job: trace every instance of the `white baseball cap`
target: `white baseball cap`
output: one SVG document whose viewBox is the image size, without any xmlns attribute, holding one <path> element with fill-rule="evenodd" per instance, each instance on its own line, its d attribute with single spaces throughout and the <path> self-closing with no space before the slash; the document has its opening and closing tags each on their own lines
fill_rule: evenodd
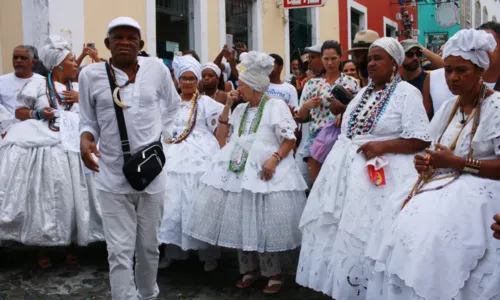
<svg viewBox="0 0 500 300">
<path fill-rule="evenodd" d="M 114 28 L 119 27 L 123 27 L 123 26 L 127 27 L 131 27 L 136 29 L 139 31 L 139 35 L 142 36 L 142 31 L 140 26 L 138 22 L 132 18 L 128 17 L 118 17 L 110 22 L 108 26 L 107 32 L 108 36 L 109 34 Z"/>
</svg>

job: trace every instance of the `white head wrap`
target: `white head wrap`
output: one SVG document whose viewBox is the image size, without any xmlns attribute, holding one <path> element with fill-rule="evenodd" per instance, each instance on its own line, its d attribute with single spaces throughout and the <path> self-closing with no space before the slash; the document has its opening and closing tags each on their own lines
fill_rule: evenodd
<svg viewBox="0 0 500 300">
<path fill-rule="evenodd" d="M 190 71 L 193 72 L 199 82 L 200 78 L 201 80 L 201 64 L 193 57 L 189 55 L 184 55 L 186 56 L 176 56 L 173 61 L 172 65 L 174 70 L 174 74 L 177 80 L 181 77 L 183 73 Z"/>
<path fill-rule="evenodd" d="M 239 79 L 248 85 L 249 87 L 258 92 L 265 92 L 268 88 L 270 81 L 269 76 L 273 69 L 274 65 L 274 59 L 266 53 L 262 53 L 254 51 L 250 51 L 244 58 L 238 66 L 239 75 Z"/>
<path fill-rule="evenodd" d="M 61 64 L 64 60 L 71 52 L 71 46 L 68 41 L 59 36 L 49 36 L 45 41 L 45 45 L 41 48 L 39 57 L 46 68 L 51 71 L 52 69 Z"/>
<path fill-rule="evenodd" d="M 202 67 L 202 71 L 206 70 L 204 69 L 209 69 L 214 71 L 216 73 L 217 77 L 220 77 L 222 71 L 221 70 L 216 64 L 210 62 L 205 64 Z"/>
<path fill-rule="evenodd" d="M 448 40 L 443 51 L 443 59 L 449 56 L 459 56 L 467 60 L 469 60 L 476 65 L 486 70 L 489 68 L 490 60 L 487 52 L 492 51 L 496 48 L 497 44 L 493 36 L 490 34 L 482 30 L 468 29 L 464 29 L 459 31 Z"/>
<path fill-rule="evenodd" d="M 379 47 L 385 50 L 396 62 L 399 67 L 404 62 L 405 54 L 404 50 L 400 43 L 395 39 L 391 37 L 383 37 L 378 39 L 373 43 L 372 44 L 369 49 L 371 49 L 374 47 Z"/>
</svg>

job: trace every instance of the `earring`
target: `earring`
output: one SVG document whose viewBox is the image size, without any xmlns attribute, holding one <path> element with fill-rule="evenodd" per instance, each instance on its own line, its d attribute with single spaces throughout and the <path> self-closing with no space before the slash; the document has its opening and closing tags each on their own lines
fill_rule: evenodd
<svg viewBox="0 0 500 300">
<path fill-rule="evenodd" d="M 64 70 L 63 66 L 59 66 L 57 67 L 61 70 Z"/>
</svg>

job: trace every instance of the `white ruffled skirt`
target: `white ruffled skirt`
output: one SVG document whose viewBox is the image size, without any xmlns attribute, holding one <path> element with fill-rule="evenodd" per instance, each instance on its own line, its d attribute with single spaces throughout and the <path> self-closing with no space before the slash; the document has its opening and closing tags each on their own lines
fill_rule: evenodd
<svg viewBox="0 0 500 300">
<path fill-rule="evenodd" d="M 299 221 L 306 201 L 305 191 L 288 191 L 272 192 L 268 194 L 253 193 L 247 190 L 240 192 L 231 192 L 202 184 L 195 196 L 190 216 L 187 225 L 184 229 L 184 233 L 210 244 L 249 251 L 268 252 L 279 252 L 297 248 L 301 242 L 301 234 L 298 228 Z"/>
<path fill-rule="evenodd" d="M 0 147 L 0 239 L 16 241 L 27 245 L 48 246 L 64 246 L 73 243 L 84 245 L 92 242 L 104 240 L 100 210 L 95 197 L 95 192 L 92 187 L 93 177 L 92 173 L 85 174 L 84 166 L 78 153 L 65 151 L 59 145 L 34 147 L 21 147 L 14 144 L 3 143 Z"/>
<path fill-rule="evenodd" d="M 425 192 L 416 196 L 401 210 L 402 205 L 416 180 L 410 180 L 391 197 L 392 206 L 388 211 L 386 221 L 380 220 L 381 227 L 376 225 L 373 239 L 379 241 L 370 243 L 378 246 L 369 251 L 370 260 L 376 259 L 374 278 L 370 281 L 368 289 L 368 299 L 381 300 L 423 300 L 467 300 L 471 299 L 478 300 L 500 299 L 500 241 L 493 238 L 490 227 L 493 222 L 493 216 L 500 211 L 500 204 L 498 200 L 500 193 L 500 182 L 477 177 L 472 175 L 464 174 L 455 181 L 442 189 Z M 429 183 L 424 189 L 431 189 L 442 185 L 450 179 Z M 378 252 L 372 251 L 378 247 Z"/>
<path fill-rule="evenodd" d="M 167 186 L 163 217 L 158 236 L 160 242 L 166 244 L 171 244 L 179 246 L 183 250 L 195 250 L 208 248 L 208 244 L 195 239 L 183 233 L 183 230 L 186 226 L 189 214 L 192 208 L 193 196 L 200 184 L 200 178 L 203 173 L 196 173 L 192 174 L 188 173 L 182 173 L 167 172 Z"/>
<path fill-rule="evenodd" d="M 372 226 L 381 214 L 383 209 L 392 193 L 403 180 L 415 173 L 412 163 L 412 155 L 397 155 L 389 154 L 384 157 L 389 161 L 389 165 L 384 167 L 386 182 L 386 186 L 377 186 L 370 180 L 364 156 L 356 151 L 360 145 L 371 140 L 350 141 L 345 139 L 337 141 L 324 163 L 320 173 L 312 189 L 300 224 L 303 234 L 302 244 L 296 278 L 297 283 L 324 293 L 337 299 L 362 299 L 366 293 L 368 282 L 372 269 L 369 261 L 365 259 L 365 251 L 372 232 Z"/>
</svg>

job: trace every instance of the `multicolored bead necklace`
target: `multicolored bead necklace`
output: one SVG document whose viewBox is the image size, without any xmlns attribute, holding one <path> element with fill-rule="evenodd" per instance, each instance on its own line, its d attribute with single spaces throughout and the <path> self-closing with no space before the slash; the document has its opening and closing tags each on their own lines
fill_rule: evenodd
<svg viewBox="0 0 500 300">
<path fill-rule="evenodd" d="M 366 109 L 370 97 L 374 91 L 375 87 L 373 82 L 367 87 L 355 109 L 350 114 L 350 118 L 347 127 L 347 137 L 351 139 L 355 136 L 367 134 L 373 129 L 387 108 L 389 102 L 398 84 L 401 80 L 399 73 L 381 92 L 376 98 L 376 103 Z"/>
<path fill-rule="evenodd" d="M 180 143 L 188 137 L 193 130 L 196 124 L 197 115 L 198 103 L 198 92 L 195 92 L 191 100 L 191 106 L 190 111 L 186 125 L 185 129 L 184 130 L 180 136 L 176 138 L 166 138 L 164 139 L 166 143 L 171 144 L 178 144 Z"/>
<path fill-rule="evenodd" d="M 238 155 L 236 160 L 230 160 L 229 165 L 229 170 L 235 173 L 239 173 L 243 171 L 245 167 L 248 157 L 248 152 L 244 151 L 241 147 L 237 146 L 233 151 L 239 151 Z M 252 134 L 256 133 L 259 127 L 261 121 L 264 108 L 267 101 L 267 96 L 263 96 L 258 106 L 258 110 L 256 114 L 252 120 L 248 134 Z M 242 117 L 239 127 L 238 132 L 238 136 L 242 136 L 244 129 L 248 112 L 250 109 L 250 104 L 248 104 Z"/>
<path fill-rule="evenodd" d="M 52 109 L 58 109 L 58 104 L 64 107 L 64 111 L 68 111 L 72 108 L 73 104 L 66 101 L 66 98 L 58 94 L 55 88 L 52 76 L 52 72 L 49 72 L 46 80 L 47 82 L 47 93 L 49 104 Z M 55 118 L 48 121 L 49 127 L 52 131 L 59 131 L 59 127 L 55 125 Z M 67 83 L 67 90 L 70 91 L 72 90 L 72 83 L 68 78 Z"/>
</svg>

